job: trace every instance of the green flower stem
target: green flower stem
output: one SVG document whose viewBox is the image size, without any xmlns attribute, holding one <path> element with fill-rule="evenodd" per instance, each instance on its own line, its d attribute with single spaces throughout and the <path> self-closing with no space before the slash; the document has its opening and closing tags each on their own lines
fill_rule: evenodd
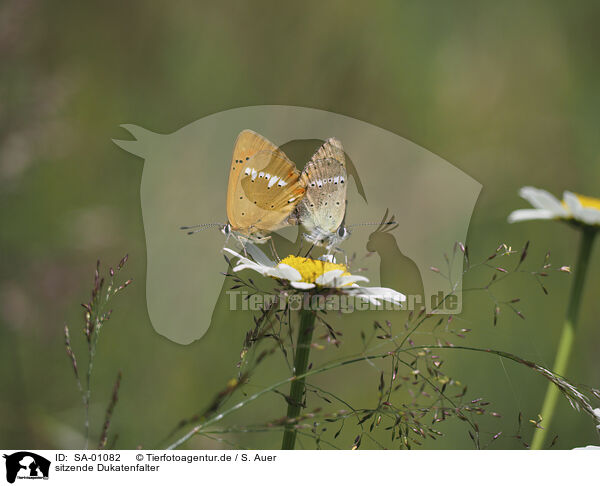
<svg viewBox="0 0 600 486">
<path fill-rule="evenodd" d="M 308 310 L 300 310 L 300 320 L 294 364 L 294 377 L 301 376 L 301 378 L 295 378 L 291 383 L 287 414 L 288 419 L 296 419 L 301 412 L 305 387 L 305 375 L 307 371 L 315 319 L 316 315 L 314 311 Z M 294 422 L 286 425 L 282 442 L 282 450 L 294 450 L 297 431 Z"/>
<path fill-rule="evenodd" d="M 561 335 L 553 369 L 554 374 L 562 376 L 566 373 L 575 336 L 584 284 L 588 267 L 590 256 L 596 230 L 591 228 L 583 228 L 581 238 L 576 266 L 574 270 L 574 281 L 572 285 L 566 317 Z M 560 391 L 553 383 L 549 383 L 542 408 L 541 414 L 543 428 L 536 428 L 530 449 L 538 450 L 543 448 L 546 435 L 551 423 Z"/>
</svg>

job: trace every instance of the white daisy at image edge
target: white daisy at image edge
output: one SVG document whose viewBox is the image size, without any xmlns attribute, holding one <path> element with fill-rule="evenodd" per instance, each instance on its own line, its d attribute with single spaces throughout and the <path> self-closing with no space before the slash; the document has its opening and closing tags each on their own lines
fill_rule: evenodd
<svg viewBox="0 0 600 486">
<path fill-rule="evenodd" d="M 513 211 L 508 217 L 509 223 L 532 220 L 556 220 L 575 221 L 590 226 L 600 226 L 600 199 L 577 194 L 564 190 L 562 202 L 552 194 L 545 190 L 527 186 L 520 189 L 519 195 L 530 203 L 535 209 L 521 209 Z"/>
</svg>

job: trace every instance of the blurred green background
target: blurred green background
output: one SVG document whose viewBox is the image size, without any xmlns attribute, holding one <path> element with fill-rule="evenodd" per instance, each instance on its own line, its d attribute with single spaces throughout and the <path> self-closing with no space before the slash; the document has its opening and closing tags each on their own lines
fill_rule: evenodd
<svg viewBox="0 0 600 486">
<path fill-rule="evenodd" d="M 156 335 L 147 317 L 145 301 L 145 243 L 139 198 L 142 161 L 117 148 L 110 139 L 126 137 L 118 125 L 131 122 L 167 134 L 201 117 L 233 107 L 266 104 L 298 105 L 333 111 L 386 128 L 445 158 L 484 185 L 471 224 L 468 243 L 474 259 L 487 257 L 503 241 L 518 248 L 531 239 L 530 263 L 540 261 L 549 249 L 556 264 L 574 264 L 578 234 L 562 224 L 537 222 L 509 226 L 505 218 L 511 210 L 528 206 L 516 193 L 523 184 L 543 187 L 558 195 L 565 189 L 600 197 L 600 125 L 598 1 L 580 1 L 575 6 L 558 1 L 502 2 L 306 2 L 283 5 L 279 2 L 108 2 L 97 3 L 6 0 L 0 4 L 0 195 L 2 203 L 0 298 L 0 448 L 81 448 L 83 411 L 63 345 L 63 325 L 69 322 L 75 347 L 84 361 L 80 303 L 88 300 L 96 258 L 113 265 L 127 252 L 131 256 L 125 272 L 136 280 L 115 302 L 115 311 L 101 336 L 94 378 L 93 433 L 96 437 L 117 370 L 123 369 L 122 388 L 111 431 L 119 434 L 117 448 L 154 447 L 178 421 L 203 408 L 233 374 L 248 321 L 223 321 L 198 342 L 184 348 Z M 467 343 L 507 350 L 551 367 L 569 290 L 570 276 L 558 273 L 548 280 L 549 297 L 530 279 L 517 279 L 503 293 L 521 298 L 526 321 L 504 312 L 496 329 L 492 326 L 492 303 L 480 296 L 465 298 L 463 316 L 472 330 Z M 538 414 L 547 382 L 528 370 L 485 355 L 445 354 L 447 371 L 469 386 L 468 398 L 486 397 L 504 418 L 481 421 L 487 434 L 502 430 L 505 436 L 491 445 L 496 448 L 522 447 L 512 438 L 519 410 L 527 420 Z M 600 249 L 596 248 L 591 264 L 569 376 L 573 382 L 599 386 Z M 356 365 L 320 377 L 318 381 L 359 406 L 376 406 L 378 371 Z M 556 447 L 569 448 L 598 442 L 591 420 L 561 400 L 550 436 L 559 435 Z M 255 424 L 284 415 L 285 404 L 280 396 L 272 396 L 228 418 L 228 424 Z M 431 448 L 472 448 L 472 443 L 462 422 L 443 425 L 444 438 L 424 443 Z M 280 433 L 228 437 L 241 445 L 258 448 L 279 448 Z M 337 322 L 350 348 L 369 323 L 356 318 Z M 275 357 L 252 386 L 271 383 L 282 371 Z M 188 447 L 215 448 L 225 445 L 196 437 Z M 348 434 L 336 445 L 350 448 L 354 436 Z M 524 427 L 525 441 L 534 429 Z M 316 363 L 326 359 L 314 352 Z"/>
</svg>

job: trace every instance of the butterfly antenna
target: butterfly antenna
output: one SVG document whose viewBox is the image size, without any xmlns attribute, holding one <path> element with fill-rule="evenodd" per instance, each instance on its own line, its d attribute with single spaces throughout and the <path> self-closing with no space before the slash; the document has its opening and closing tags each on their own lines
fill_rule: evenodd
<svg viewBox="0 0 600 486">
<path fill-rule="evenodd" d="M 381 221 L 382 226 L 383 224 L 387 219 L 387 217 L 389 213 L 389 209 L 387 207 L 383 217 Z M 393 221 L 394 217 L 392 214 L 392 219 Z"/>
<path fill-rule="evenodd" d="M 180 229 L 183 230 L 193 230 L 187 232 L 188 236 L 198 232 L 210 227 L 221 227 L 224 225 L 217 223 L 207 223 L 205 224 L 201 224 L 189 226 L 181 226 Z"/>
<path fill-rule="evenodd" d="M 387 208 L 382 219 L 380 223 L 361 223 L 350 225 L 349 224 L 348 228 L 356 226 L 363 226 L 378 225 L 377 232 L 382 231 L 386 232 L 391 231 L 397 228 L 399 224 L 395 220 L 395 215 L 393 215 L 388 219 L 389 210 Z"/>
<path fill-rule="evenodd" d="M 372 226 L 377 225 L 379 230 L 386 226 L 392 225 L 396 225 L 397 227 L 398 223 L 395 221 L 387 221 L 389 222 L 379 223 L 360 223 L 349 225 L 346 227 L 349 228 L 360 226 Z"/>
<path fill-rule="evenodd" d="M 376 231 L 381 231 L 385 225 L 386 220 L 389 213 L 389 209 L 387 207 L 386 210 L 382 219 L 381 222 L 380 226 L 378 227 Z M 389 221 L 393 221 L 394 219 L 394 215 L 393 214 Z"/>
</svg>

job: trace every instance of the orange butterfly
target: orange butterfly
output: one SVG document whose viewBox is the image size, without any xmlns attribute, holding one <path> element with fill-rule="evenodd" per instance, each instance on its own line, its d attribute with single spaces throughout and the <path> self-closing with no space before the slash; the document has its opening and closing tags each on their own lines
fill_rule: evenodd
<svg viewBox="0 0 600 486">
<path fill-rule="evenodd" d="M 288 218 L 304 195 L 306 189 L 304 181 L 300 177 L 300 173 L 286 154 L 271 142 L 252 130 L 244 130 L 238 135 L 234 148 L 230 169 L 226 204 L 228 222 L 224 225 L 218 225 L 226 236 L 233 235 L 243 245 L 248 241 L 255 243 L 263 243 L 270 239 L 269 233 L 289 224 Z M 197 225 L 181 229 L 199 228 L 187 234 L 192 234 L 210 225 Z"/>
</svg>

